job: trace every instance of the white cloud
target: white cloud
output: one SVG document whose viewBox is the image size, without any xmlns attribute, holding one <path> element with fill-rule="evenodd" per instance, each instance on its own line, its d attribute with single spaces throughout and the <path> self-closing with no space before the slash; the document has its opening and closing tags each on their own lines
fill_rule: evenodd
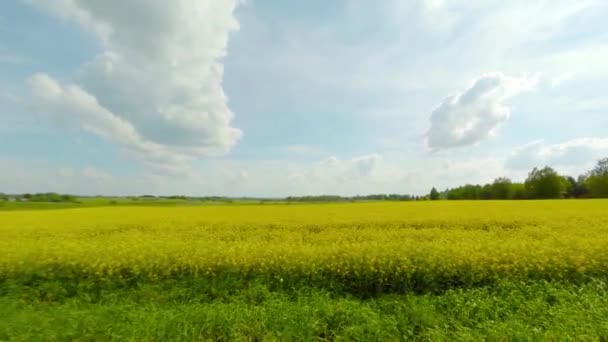
<svg viewBox="0 0 608 342">
<path fill-rule="evenodd" d="M 510 107 L 505 104 L 505 100 L 531 88 L 536 84 L 537 78 L 521 77 L 521 78 L 507 76 L 499 72 L 483 74 L 467 89 L 461 93 L 447 97 L 439 106 L 432 111 L 430 118 L 431 126 L 427 133 L 427 146 L 433 149 L 443 149 L 474 144 L 493 135 L 498 127 L 509 118 L 511 111 Z"/>
<path fill-rule="evenodd" d="M 168 146 L 162 145 L 143 139 L 131 123 L 109 111 L 100 105 L 95 97 L 88 93 L 78 86 L 73 84 L 62 85 L 46 74 L 37 74 L 28 79 L 34 101 L 30 104 L 34 110 L 50 114 L 54 120 L 58 121 L 65 125 L 75 126 L 89 132 L 97 135 L 109 141 L 119 144 L 131 151 L 143 156 L 148 160 L 161 163 L 170 161 L 174 162 L 184 160 L 187 156 L 173 153 Z"/>
<path fill-rule="evenodd" d="M 26 0 L 84 29 L 98 40 L 101 52 L 69 75 L 37 75 L 42 91 L 32 88 L 32 103 L 63 124 L 87 130 L 125 148 L 147 165 L 134 176 L 113 169 L 114 178 L 98 188 L 105 192 L 255 195 L 342 194 L 381 192 L 427 192 L 431 185 L 440 188 L 468 183 L 487 182 L 502 174 L 519 180 L 530 168 L 504 169 L 505 152 L 512 137 L 487 146 L 499 148 L 454 149 L 438 154 L 427 154 L 421 138 L 428 127 L 428 111 L 454 89 L 463 92 L 441 103 L 440 120 L 432 124 L 427 139 L 436 138 L 434 150 L 474 144 L 490 136 L 509 116 L 511 103 L 529 114 L 533 125 L 573 123 L 571 131 L 546 130 L 547 140 L 603 127 L 606 102 L 599 89 L 606 79 L 605 17 L 607 1 L 542 0 L 532 6 L 526 1 L 493 2 L 438 0 L 409 1 L 389 0 L 372 5 L 359 1 L 345 1 L 346 6 L 328 16 L 312 16 L 254 2 L 237 11 L 239 23 L 233 17 L 236 0 L 162 2 L 155 0 L 129 0 L 114 8 L 114 2 L 78 0 Z M 250 112 L 243 122 L 257 129 L 262 137 L 268 128 L 274 131 L 263 143 L 293 140 L 284 120 L 272 121 L 281 115 L 305 133 L 311 127 L 358 137 L 361 146 L 320 140 L 318 135 L 300 139 L 301 145 L 267 147 L 254 138 L 240 153 L 242 160 L 215 159 L 184 163 L 201 156 L 222 153 L 234 145 L 240 132 L 232 127 L 232 116 L 223 90 L 224 62 L 228 72 L 226 80 L 234 104 Z M 527 71 L 537 71 L 543 74 L 542 93 L 508 102 L 508 98 L 532 85 L 533 78 L 487 74 L 466 90 L 463 85 L 488 70 L 499 70 L 511 76 Z M 91 183 L 76 169 L 70 189 L 90 192 Z M 544 144 L 529 149 L 535 164 L 550 160 L 542 150 L 555 145 Z M 382 152 L 381 156 L 345 157 L 362 146 Z M 522 120 L 512 120 L 518 139 L 532 131 L 522 128 Z M 224 58 L 228 37 L 241 24 L 244 30 L 230 39 L 230 56 Z M 30 184 L 15 171 L 16 181 L 3 183 L 10 187 Z M 40 171 L 40 185 L 51 178 Z M 336 156 L 319 161 L 334 152 Z"/>
<path fill-rule="evenodd" d="M 48 1 L 30 0 L 29 2 L 61 18 L 75 22 L 99 39 L 102 51 L 97 57 L 77 70 L 69 82 L 61 82 L 41 72 L 30 79 L 36 107 L 42 112 L 51 105 L 50 114 L 59 116 L 130 150 L 136 150 L 142 159 L 161 163 L 173 159 L 186 159 L 225 153 L 238 141 L 242 133 L 239 129 L 232 127 L 233 114 L 227 104 L 227 98 L 222 88 L 223 70 L 222 59 L 226 54 L 229 33 L 238 29 L 238 23 L 232 14 L 238 4 L 237 0 L 215 1 L 181 0 L 168 2 L 159 0 L 149 1 L 133 0 L 121 2 L 119 6 L 112 2 L 73 0 Z"/>
<path fill-rule="evenodd" d="M 579 138 L 557 144 L 548 144 L 543 141 L 536 141 L 525 145 L 519 148 L 508 157 L 505 164 L 509 168 L 515 170 L 528 170 L 534 167 L 541 167 L 547 165 L 558 169 L 558 171 L 574 175 L 588 171 L 599 159 L 608 157 L 608 138 Z"/>
<path fill-rule="evenodd" d="M 596 86 L 586 83 L 589 78 L 606 78 L 608 67 L 599 60 L 606 59 L 604 18 L 608 10 L 607 1 L 540 1 L 532 6 L 526 1 L 410 1 L 388 0 L 372 4 L 364 1 L 344 1 L 345 7 L 330 16 L 314 17 L 314 25 L 302 17 L 274 16 L 281 8 L 268 14 L 256 10 L 256 3 L 238 12 L 244 30 L 231 42 L 230 71 L 248 84 L 249 91 L 245 106 L 272 108 L 277 98 L 286 99 L 299 108 L 304 108 L 314 101 L 316 108 L 327 108 L 331 116 L 346 113 L 351 122 L 375 125 L 369 129 L 384 137 L 398 139 L 418 138 L 429 128 L 426 114 L 438 101 L 486 71 L 497 70 L 512 76 L 525 72 L 540 72 L 547 81 L 543 86 L 550 87 L 553 80 L 565 94 L 558 96 L 565 99 L 578 92 L 587 93 Z M 532 104 L 538 104 L 537 115 L 555 115 L 554 111 L 537 98 L 539 91 L 535 96 L 517 100 L 525 103 L 524 111 Z M 378 120 L 378 108 L 397 108 L 390 120 Z M 576 82 L 566 82 L 565 72 L 576 76 Z M 259 79 L 265 79 L 264 87 L 256 86 Z M 404 127 L 396 133 L 391 128 Z"/>
</svg>

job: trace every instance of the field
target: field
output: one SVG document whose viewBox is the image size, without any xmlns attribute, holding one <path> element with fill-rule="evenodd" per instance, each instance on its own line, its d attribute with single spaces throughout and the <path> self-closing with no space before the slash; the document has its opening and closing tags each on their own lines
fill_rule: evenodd
<svg viewBox="0 0 608 342">
<path fill-rule="evenodd" d="M 608 200 L 558 201 L 461 201 L 275 205 L 153 206 L 125 206 L 0 212 L 0 339 L 35 340 L 43 339 L 250 340 L 267 339 L 344 340 L 447 339 L 608 339 Z"/>
</svg>

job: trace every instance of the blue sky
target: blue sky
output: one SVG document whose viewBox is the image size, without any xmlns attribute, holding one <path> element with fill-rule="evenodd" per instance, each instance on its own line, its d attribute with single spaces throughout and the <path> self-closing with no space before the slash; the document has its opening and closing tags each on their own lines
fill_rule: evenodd
<svg viewBox="0 0 608 342">
<path fill-rule="evenodd" d="M 597 159 L 608 156 L 608 98 L 604 87 L 608 77 L 608 4 L 604 1 L 465 1 L 437 0 L 364 2 L 356 0 L 289 2 L 265 0 L 154 1 L 12 0 L 0 4 L 0 192 L 56 191 L 83 194 L 160 194 L 277 196 L 314 194 L 425 193 L 432 185 L 441 188 L 475 182 L 489 182 L 502 175 L 521 181 L 532 167 L 548 164 L 565 174 L 576 175 L 590 169 Z"/>
</svg>

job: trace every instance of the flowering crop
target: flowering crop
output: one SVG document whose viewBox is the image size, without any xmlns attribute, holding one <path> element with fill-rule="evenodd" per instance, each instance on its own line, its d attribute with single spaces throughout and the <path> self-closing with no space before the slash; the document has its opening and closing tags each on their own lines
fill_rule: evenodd
<svg viewBox="0 0 608 342">
<path fill-rule="evenodd" d="M 303 205 L 242 205 L 179 207 L 120 207 L 6 212 L 0 213 L 0 279 L 20 278 L 35 275 L 46 279 L 77 280 L 82 278 L 115 281 L 149 281 L 185 277 L 219 278 L 230 276 L 245 280 L 260 279 L 279 287 L 307 285 L 322 287 L 337 286 L 354 292 L 428 290 L 485 284 L 504 279 L 509 280 L 545 279 L 576 282 L 608 275 L 608 200 L 588 201 L 448 202 L 374 203 Z"/>
</svg>

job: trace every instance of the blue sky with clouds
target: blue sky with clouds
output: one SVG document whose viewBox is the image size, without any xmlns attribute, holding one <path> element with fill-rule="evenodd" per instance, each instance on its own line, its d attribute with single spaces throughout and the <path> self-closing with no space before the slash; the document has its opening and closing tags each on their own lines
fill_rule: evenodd
<svg viewBox="0 0 608 342">
<path fill-rule="evenodd" d="M 356 0 L 289 2 L 264 0 L 160 1 L 11 0 L 0 4 L 0 192 L 53 191 L 83 194 L 164 194 L 278 196 L 311 194 L 424 193 L 433 185 L 441 188 L 472 182 L 488 182 L 501 175 L 521 180 L 533 166 L 553 165 L 560 172 L 575 175 L 589 169 L 597 159 L 608 155 L 608 101 L 604 85 L 608 79 L 608 4 L 604 1 L 481 1 L 437 0 L 365 2 Z"/>
</svg>

